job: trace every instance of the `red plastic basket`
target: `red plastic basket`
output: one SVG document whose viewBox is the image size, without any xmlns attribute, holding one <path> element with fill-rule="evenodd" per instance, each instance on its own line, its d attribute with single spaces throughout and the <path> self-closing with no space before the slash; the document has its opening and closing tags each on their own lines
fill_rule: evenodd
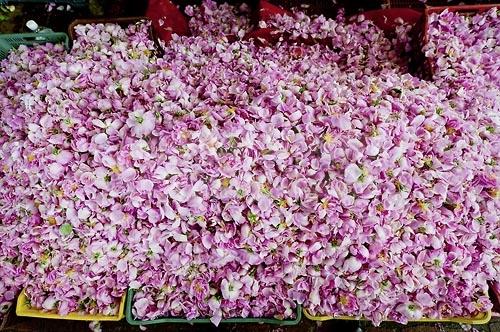
<svg viewBox="0 0 500 332">
<path fill-rule="evenodd" d="M 374 22 L 375 25 L 385 32 L 393 32 L 396 26 L 395 20 L 400 17 L 404 21 L 410 24 L 416 24 L 420 19 L 423 12 L 408 8 L 391 8 L 387 9 L 372 10 L 361 13 L 368 19 Z"/>
</svg>

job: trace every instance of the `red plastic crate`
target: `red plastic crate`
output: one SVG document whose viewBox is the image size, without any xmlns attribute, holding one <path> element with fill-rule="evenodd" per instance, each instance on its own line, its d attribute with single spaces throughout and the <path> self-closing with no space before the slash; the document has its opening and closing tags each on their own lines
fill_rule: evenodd
<svg viewBox="0 0 500 332">
<path fill-rule="evenodd" d="M 359 13 L 364 15 L 366 19 L 373 21 L 375 25 L 385 32 L 393 32 L 397 24 L 395 22 L 396 18 L 400 18 L 404 21 L 410 24 L 416 24 L 420 19 L 423 12 L 408 8 L 390 8 L 388 9 L 384 9 L 372 10 Z"/>
</svg>

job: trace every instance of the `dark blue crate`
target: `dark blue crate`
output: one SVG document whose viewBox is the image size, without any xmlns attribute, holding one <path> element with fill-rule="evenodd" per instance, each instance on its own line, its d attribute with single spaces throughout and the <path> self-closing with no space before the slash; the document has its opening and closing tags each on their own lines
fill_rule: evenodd
<svg viewBox="0 0 500 332">
<path fill-rule="evenodd" d="M 57 44 L 62 43 L 68 50 L 69 43 L 69 39 L 66 33 L 60 32 L 50 32 L 46 33 L 29 33 L 7 34 L 0 34 L 0 59 L 6 58 L 11 49 L 17 49 L 20 45 L 33 46 L 31 45 L 50 43 Z"/>
</svg>

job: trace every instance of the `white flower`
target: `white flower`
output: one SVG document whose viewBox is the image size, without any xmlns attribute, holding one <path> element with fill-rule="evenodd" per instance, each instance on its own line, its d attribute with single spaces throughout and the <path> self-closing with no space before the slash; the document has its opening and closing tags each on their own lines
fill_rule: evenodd
<svg viewBox="0 0 500 332">
<path fill-rule="evenodd" d="M 223 279 L 221 283 L 221 289 L 223 297 L 224 298 L 228 300 L 233 301 L 239 298 L 239 292 L 243 285 L 240 281 L 236 280 L 231 280 Z"/>
<path fill-rule="evenodd" d="M 356 182 L 360 178 L 363 173 L 362 169 L 361 169 L 355 164 L 349 164 L 346 168 L 344 172 L 344 179 L 347 184 L 351 184 Z"/>
<path fill-rule="evenodd" d="M 156 120 L 153 112 L 147 111 L 146 113 L 143 109 L 139 109 L 129 114 L 129 118 L 128 118 L 126 123 L 132 130 L 133 134 L 137 137 L 141 137 L 145 135 L 149 135 L 154 129 Z"/>
<path fill-rule="evenodd" d="M 361 268 L 362 264 L 356 257 L 350 257 L 344 261 L 343 268 L 346 271 L 350 273 L 356 272 L 357 271 Z"/>
</svg>

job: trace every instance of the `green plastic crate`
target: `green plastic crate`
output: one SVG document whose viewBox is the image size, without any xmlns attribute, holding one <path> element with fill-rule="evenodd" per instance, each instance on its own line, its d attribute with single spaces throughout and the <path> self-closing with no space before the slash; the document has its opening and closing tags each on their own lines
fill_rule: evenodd
<svg viewBox="0 0 500 332">
<path fill-rule="evenodd" d="M 13 49 L 17 49 L 20 45 L 32 46 L 36 44 L 43 44 L 47 43 L 60 44 L 60 43 L 64 44 L 65 48 L 68 49 L 69 43 L 69 39 L 67 34 L 62 32 L 50 32 L 48 33 L 29 33 L 7 34 L 0 34 L 0 59 L 7 57 L 8 53 Z"/>
<path fill-rule="evenodd" d="M 87 0 L 0 0 L 0 4 L 19 4 L 23 3 L 34 4 L 34 3 L 41 4 L 46 4 L 53 3 L 57 5 L 69 5 L 72 7 L 79 8 L 86 7 L 87 3 Z"/>
<path fill-rule="evenodd" d="M 132 304 L 135 290 L 129 289 L 127 294 L 125 313 L 127 322 L 131 325 L 148 325 L 166 323 L 175 323 L 198 324 L 211 324 L 210 318 L 199 318 L 190 320 L 183 318 L 159 318 L 152 320 L 135 320 L 132 313 Z M 281 320 L 272 318 L 235 318 L 223 319 L 220 323 L 256 323 L 271 324 L 285 326 L 297 325 L 300 321 L 302 317 L 302 309 L 301 305 L 297 305 L 296 310 L 296 318 L 294 319 Z"/>
</svg>

